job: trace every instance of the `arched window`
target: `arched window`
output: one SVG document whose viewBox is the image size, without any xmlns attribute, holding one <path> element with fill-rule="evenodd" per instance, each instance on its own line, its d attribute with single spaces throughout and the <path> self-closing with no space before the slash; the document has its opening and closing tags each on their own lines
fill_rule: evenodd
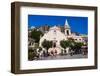
<svg viewBox="0 0 100 76">
<path fill-rule="evenodd" d="M 69 35 L 69 30 L 67 30 L 67 35 Z"/>
</svg>

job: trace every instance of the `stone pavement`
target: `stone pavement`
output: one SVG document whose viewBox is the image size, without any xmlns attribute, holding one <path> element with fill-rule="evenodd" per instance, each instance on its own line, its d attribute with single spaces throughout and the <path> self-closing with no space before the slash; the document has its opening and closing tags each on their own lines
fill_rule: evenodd
<svg viewBox="0 0 100 76">
<path fill-rule="evenodd" d="M 63 59 L 77 59 L 84 58 L 88 58 L 88 56 L 86 55 L 78 54 L 76 55 L 71 56 L 69 55 L 65 55 L 61 56 L 61 55 L 54 56 L 42 57 L 37 60 L 50 60 Z"/>
</svg>

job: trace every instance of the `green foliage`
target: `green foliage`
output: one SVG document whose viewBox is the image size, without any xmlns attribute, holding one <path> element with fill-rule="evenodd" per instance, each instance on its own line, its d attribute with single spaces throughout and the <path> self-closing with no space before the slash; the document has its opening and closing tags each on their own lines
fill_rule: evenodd
<svg viewBox="0 0 100 76">
<path fill-rule="evenodd" d="M 72 39 L 67 39 L 69 40 L 64 40 L 60 41 L 60 44 L 62 48 L 67 49 L 65 48 L 69 47 L 74 50 L 75 49 L 79 49 L 77 50 L 81 49 L 81 48 L 84 44 L 81 42 L 76 42 Z"/>
<path fill-rule="evenodd" d="M 66 47 L 66 42 L 67 41 L 64 40 L 60 41 L 60 43 L 61 47 L 65 49 Z"/>
<path fill-rule="evenodd" d="M 61 43 L 60 44 L 62 48 L 66 49 L 67 47 L 71 47 L 72 46 L 72 42 L 74 41 L 67 40 L 63 40 L 59 42 Z"/>
<path fill-rule="evenodd" d="M 40 37 L 40 36 L 44 34 L 40 31 L 34 30 L 31 32 L 31 37 L 36 41 L 34 42 L 39 43 Z"/>
<path fill-rule="evenodd" d="M 48 50 L 51 46 L 52 48 L 52 41 L 47 41 L 46 39 L 42 42 L 42 46 Z"/>
<path fill-rule="evenodd" d="M 74 50 L 75 42 L 73 38 L 68 38 L 68 40 L 67 41 L 69 42 L 69 46 L 72 50 L 73 48 Z"/>
<path fill-rule="evenodd" d="M 81 42 L 75 42 L 75 47 L 76 49 L 80 49 L 84 44 Z"/>
<path fill-rule="evenodd" d="M 37 59 L 37 54 L 36 49 L 32 50 L 33 49 L 29 49 L 28 52 L 28 60 L 30 60 L 30 61 L 35 59 L 36 57 Z"/>
</svg>

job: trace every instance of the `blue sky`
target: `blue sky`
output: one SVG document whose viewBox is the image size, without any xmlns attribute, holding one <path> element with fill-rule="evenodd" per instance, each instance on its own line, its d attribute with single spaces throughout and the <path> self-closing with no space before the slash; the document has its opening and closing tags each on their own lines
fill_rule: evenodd
<svg viewBox="0 0 100 76">
<path fill-rule="evenodd" d="M 46 24 L 50 26 L 59 25 L 64 26 L 66 20 L 67 20 L 69 25 L 70 25 L 72 33 L 73 32 L 77 32 L 81 34 L 88 34 L 88 17 L 81 17 L 67 16 L 57 16 L 43 15 L 28 15 L 28 27 L 35 26 L 33 27 L 37 27 L 41 26 L 46 25 Z"/>
</svg>

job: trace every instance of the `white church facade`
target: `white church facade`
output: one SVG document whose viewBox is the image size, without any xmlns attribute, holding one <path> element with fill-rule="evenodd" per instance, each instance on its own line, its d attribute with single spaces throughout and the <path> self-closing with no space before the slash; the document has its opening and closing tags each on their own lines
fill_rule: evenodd
<svg viewBox="0 0 100 76">
<path fill-rule="evenodd" d="M 42 43 L 44 40 L 53 41 L 51 42 L 55 43 L 56 47 L 55 48 L 53 47 L 48 50 L 50 52 L 52 50 L 56 51 L 54 50 L 56 50 L 58 54 L 61 53 L 61 49 L 62 47 L 60 45 L 60 41 L 63 40 L 68 40 L 68 38 L 72 38 L 77 42 L 83 42 L 83 40 L 82 36 L 78 36 L 74 34 L 71 33 L 71 29 L 67 21 L 67 19 L 64 26 L 64 33 L 62 33 L 60 28 L 56 26 L 51 27 L 48 32 L 43 35 L 40 39 L 39 46 L 42 47 Z"/>
<path fill-rule="evenodd" d="M 49 54 L 51 51 L 58 53 L 56 54 L 60 54 L 61 53 L 61 49 L 60 42 L 62 40 L 67 40 L 66 36 L 64 36 L 66 35 L 62 33 L 60 29 L 61 28 L 59 28 L 56 26 L 52 27 L 51 27 L 49 31 L 46 33 L 45 33 L 43 37 L 41 37 L 40 41 L 39 46 L 42 47 L 42 42 L 45 40 L 52 41 L 55 46 L 56 47 L 49 48 L 48 50 Z"/>
</svg>

